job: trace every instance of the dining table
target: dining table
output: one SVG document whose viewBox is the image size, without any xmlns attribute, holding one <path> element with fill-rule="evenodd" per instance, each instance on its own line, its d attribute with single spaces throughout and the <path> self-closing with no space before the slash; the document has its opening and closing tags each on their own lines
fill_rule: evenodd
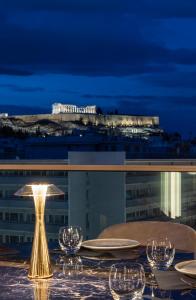
<svg viewBox="0 0 196 300">
<path fill-rule="evenodd" d="M 162 271 L 160 278 L 151 269 L 147 260 L 145 246 L 138 246 L 132 249 L 109 251 L 95 251 L 83 248 L 74 256 L 67 256 L 54 244 L 49 245 L 53 272 L 53 277 L 46 279 L 38 279 L 30 280 L 28 277 L 29 260 L 31 252 L 31 244 L 25 242 L 24 244 L 0 246 L 0 300 L 49 300 L 72 299 L 90 300 L 97 299 L 113 299 L 109 287 L 109 272 L 112 264 L 119 262 L 136 262 L 142 264 L 145 270 L 146 280 L 145 288 L 142 299 L 151 299 L 155 300 L 162 299 L 176 299 L 174 300 L 196 299 L 196 278 L 195 285 L 189 282 L 189 278 L 184 277 L 177 273 L 174 268 L 175 264 L 182 261 L 195 259 L 193 253 L 176 250 L 175 257 L 172 266 L 166 271 Z M 172 280 L 176 281 L 174 276 L 178 276 L 178 280 L 182 280 L 181 284 L 172 286 Z M 168 279 L 172 275 L 168 286 L 168 282 L 164 282 L 165 278 Z M 163 279 L 163 287 L 161 281 Z"/>
</svg>

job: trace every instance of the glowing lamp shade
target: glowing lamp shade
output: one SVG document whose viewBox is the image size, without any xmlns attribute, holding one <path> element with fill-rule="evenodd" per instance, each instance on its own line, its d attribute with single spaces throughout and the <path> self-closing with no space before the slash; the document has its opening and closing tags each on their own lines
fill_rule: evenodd
<svg viewBox="0 0 196 300">
<path fill-rule="evenodd" d="M 31 183 L 33 184 L 28 184 L 23 187 L 14 194 L 17 196 L 22 196 L 26 197 L 28 196 L 33 197 L 34 201 L 35 209 L 35 217 L 36 215 L 35 226 L 34 237 L 31 256 L 29 272 L 28 277 L 32 279 L 47 278 L 51 277 L 53 275 L 50 260 L 47 241 L 45 228 L 44 217 L 45 205 L 46 197 L 60 195 L 65 194 L 58 188 L 54 184 L 40 183 Z"/>
</svg>

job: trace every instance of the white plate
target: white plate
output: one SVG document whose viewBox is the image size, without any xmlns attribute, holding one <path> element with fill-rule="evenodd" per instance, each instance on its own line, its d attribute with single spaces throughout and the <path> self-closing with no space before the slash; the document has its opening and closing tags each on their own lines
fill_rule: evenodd
<svg viewBox="0 0 196 300">
<path fill-rule="evenodd" d="M 111 257 L 106 257 L 102 256 L 96 257 L 87 256 L 83 256 L 83 258 L 90 260 L 97 261 L 116 261 L 127 260 L 127 258 L 123 258 Z"/>
<path fill-rule="evenodd" d="M 116 239 L 110 238 L 112 239 L 97 239 L 84 241 L 82 244 L 83 247 L 94 250 L 110 250 L 125 249 L 137 247 L 137 246 L 141 244 L 139 242 L 135 240 L 125 239 Z"/>
<path fill-rule="evenodd" d="M 191 260 L 189 261 L 185 261 L 178 263 L 175 265 L 175 269 L 179 272 L 185 275 L 189 275 L 188 276 L 196 278 L 196 260 Z"/>
</svg>

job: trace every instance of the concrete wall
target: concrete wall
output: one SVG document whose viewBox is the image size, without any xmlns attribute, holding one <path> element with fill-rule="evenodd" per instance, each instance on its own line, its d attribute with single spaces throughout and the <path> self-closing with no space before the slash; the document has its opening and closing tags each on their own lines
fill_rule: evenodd
<svg viewBox="0 0 196 300">
<path fill-rule="evenodd" d="M 117 223 L 125 222 L 126 218 L 126 201 L 125 178 L 125 172 L 69 172 L 68 177 L 69 185 L 68 183 L 69 191 L 69 221 L 70 225 L 77 225 L 81 226 L 84 234 L 84 239 L 96 238 L 98 235 L 104 228 Z M 125 156 L 125 152 L 85 152 L 87 153 L 69 152 L 69 164 L 124 164 Z"/>
</svg>

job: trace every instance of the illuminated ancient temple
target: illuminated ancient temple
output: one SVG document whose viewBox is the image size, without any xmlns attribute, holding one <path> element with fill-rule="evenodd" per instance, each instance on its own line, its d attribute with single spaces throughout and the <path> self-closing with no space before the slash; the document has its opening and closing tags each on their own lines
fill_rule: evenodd
<svg viewBox="0 0 196 300">
<path fill-rule="evenodd" d="M 96 107 L 95 105 L 89 106 L 84 106 L 80 107 L 75 105 L 65 104 L 58 103 L 54 103 L 52 107 L 52 114 L 67 113 L 81 113 L 96 114 Z"/>
</svg>

